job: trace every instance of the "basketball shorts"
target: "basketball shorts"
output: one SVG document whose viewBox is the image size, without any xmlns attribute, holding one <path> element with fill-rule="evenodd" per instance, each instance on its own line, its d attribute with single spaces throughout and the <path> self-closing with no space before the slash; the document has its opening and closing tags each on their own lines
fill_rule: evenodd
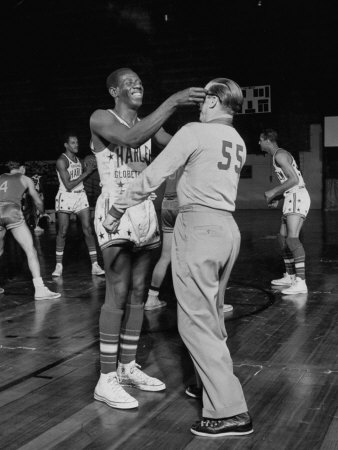
<svg viewBox="0 0 338 450">
<path fill-rule="evenodd" d="M 22 226 L 25 223 L 23 214 L 20 207 L 17 204 L 8 202 L 0 202 L 0 231 L 9 230 Z"/>
<path fill-rule="evenodd" d="M 110 197 L 109 194 L 102 194 L 98 197 L 96 205 L 94 224 L 100 248 L 103 249 L 112 245 L 120 246 L 128 243 L 132 245 L 134 252 L 143 249 L 157 248 L 160 244 L 160 235 L 157 217 L 153 202 L 151 200 L 147 200 L 126 210 L 120 221 L 118 229 L 113 233 L 108 233 L 102 224 L 109 210 L 113 204 L 113 197 Z"/>
<path fill-rule="evenodd" d="M 175 225 L 176 220 L 178 213 L 178 202 L 177 197 L 173 199 L 168 199 L 164 197 L 162 201 L 161 210 L 161 224 L 162 232 L 165 233 L 172 233 Z"/>
<path fill-rule="evenodd" d="M 55 199 L 55 211 L 69 214 L 74 213 L 76 214 L 87 208 L 89 208 L 89 204 L 86 192 L 83 190 L 78 192 L 58 192 Z"/>
<path fill-rule="evenodd" d="M 289 215 L 295 214 L 299 215 L 305 219 L 309 211 L 311 202 L 309 194 L 306 188 L 302 188 L 293 192 L 286 194 L 284 198 L 283 209 L 283 218 Z"/>
</svg>

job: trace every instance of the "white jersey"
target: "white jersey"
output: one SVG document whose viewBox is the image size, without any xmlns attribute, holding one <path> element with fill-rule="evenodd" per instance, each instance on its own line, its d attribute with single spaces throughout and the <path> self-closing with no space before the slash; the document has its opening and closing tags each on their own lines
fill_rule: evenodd
<svg viewBox="0 0 338 450">
<path fill-rule="evenodd" d="M 148 141 L 135 149 L 128 146 L 111 143 L 104 150 L 95 153 L 102 191 L 102 195 L 109 194 L 113 202 L 120 198 L 131 182 L 136 179 L 141 172 L 151 163 L 151 140 Z M 111 110 L 107 110 L 112 114 L 123 124 L 129 127 L 127 123 Z"/>
<path fill-rule="evenodd" d="M 290 153 L 288 154 L 292 157 L 292 162 L 291 164 L 292 166 L 296 172 L 298 177 L 298 184 L 295 186 L 284 192 L 284 196 L 288 194 L 296 191 L 300 189 L 305 187 L 305 183 L 301 173 L 294 159 Z M 275 159 L 276 152 L 273 156 L 272 160 L 274 169 L 275 172 L 277 177 L 281 184 L 285 183 L 288 179 L 281 167 L 276 164 Z"/>
<path fill-rule="evenodd" d="M 67 159 L 69 164 L 67 168 L 70 177 L 70 181 L 73 181 L 77 179 L 81 176 L 83 171 L 82 169 L 82 165 L 79 159 L 75 156 L 76 160 L 74 163 L 67 155 L 63 153 L 63 154 Z M 66 188 L 64 184 L 58 171 L 57 169 L 57 173 L 60 185 L 59 186 L 59 192 L 80 192 L 84 191 L 84 185 L 82 181 L 77 185 L 70 191 Z"/>
</svg>

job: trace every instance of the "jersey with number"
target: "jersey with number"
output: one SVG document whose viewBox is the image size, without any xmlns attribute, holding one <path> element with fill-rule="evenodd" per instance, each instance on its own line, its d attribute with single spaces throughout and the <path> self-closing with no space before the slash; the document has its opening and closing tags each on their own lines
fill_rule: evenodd
<svg viewBox="0 0 338 450">
<path fill-rule="evenodd" d="M 75 156 L 75 162 L 70 159 L 67 155 L 63 153 L 62 155 L 65 156 L 69 163 L 67 169 L 68 172 L 70 177 L 70 181 L 73 181 L 79 178 L 82 174 L 82 165 L 79 159 Z M 72 192 L 79 191 L 79 192 L 84 190 L 84 185 L 82 181 L 77 185 L 70 191 L 66 188 L 62 180 L 58 170 L 57 169 L 57 173 L 60 185 L 59 188 L 59 192 Z"/>
<path fill-rule="evenodd" d="M 13 203 L 20 207 L 21 207 L 21 203 L 23 195 L 27 188 L 23 185 L 22 180 L 23 175 L 20 173 L 9 174 L 5 173 L 5 174 L 0 175 L 0 202 L 6 202 Z"/>
<path fill-rule="evenodd" d="M 246 159 L 246 146 L 238 132 L 224 118 L 204 123 L 190 123 L 180 129 L 165 148 L 154 161 L 133 183 L 122 198 L 110 212 L 117 217 L 127 208 L 139 202 L 158 187 L 166 178 L 180 167 L 185 167 L 177 185 L 178 202 L 180 207 L 193 204 L 205 206 L 219 210 L 234 211 L 240 173 Z"/>
<path fill-rule="evenodd" d="M 112 143 L 107 146 L 104 150 L 95 153 L 102 191 L 102 194 L 109 194 L 113 203 L 122 195 L 130 183 L 137 178 L 142 171 L 151 163 L 151 140 L 148 141 L 135 149 L 125 145 Z M 123 124 L 129 128 L 128 124 L 111 110 L 107 110 L 112 114 Z"/>
<path fill-rule="evenodd" d="M 285 191 L 284 195 L 287 194 L 291 193 L 298 190 L 299 188 L 303 188 L 305 187 L 305 183 L 301 173 L 297 166 L 296 162 L 290 153 L 288 152 L 292 159 L 292 160 L 291 164 L 296 173 L 298 177 L 298 184 L 295 186 L 286 191 Z M 278 149 L 273 156 L 272 160 L 274 169 L 275 172 L 277 177 L 281 184 L 285 183 L 288 179 L 281 167 L 277 164 L 275 160 L 275 156 L 278 151 Z"/>
</svg>

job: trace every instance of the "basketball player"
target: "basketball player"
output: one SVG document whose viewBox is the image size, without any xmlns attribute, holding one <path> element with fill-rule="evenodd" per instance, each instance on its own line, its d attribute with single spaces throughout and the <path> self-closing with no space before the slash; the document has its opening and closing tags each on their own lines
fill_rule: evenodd
<svg viewBox="0 0 338 450">
<path fill-rule="evenodd" d="M 89 162 L 83 167 L 82 163 L 77 156 L 79 149 L 78 137 L 73 133 L 69 133 L 64 136 L 64 146 L 66 150 L 57 160 L 56 165 L 59 182 L 59 189 L 56 196 L 55 209 L 57 213 L 58 225 L 58 233 L 56 239 L 56 266 L 52 276 L 61 277 L 63 270 L 63 257 L 66 238 L 70 220 L 70 214 L 75 213 L 80 220 L 91 262 L 93 275 L 104 275 L 104 270 L 98 265 L 95 239 L 92 230 L 89 204 L 84 187 L 83 180 L 91 174 L 97 167 Z"/>
<path fill-rule="evenodd" d="M 180 176 L 182 170 L 178 170 L 172 175 L 167 178 L 165 186 L 165 190 L 161 206 L 161 215 L 162 243 L 161 255 L 154 268 L 152 275 L 151 284 L 146 302 L 144 308 L 145 311 L 155 310 L 164 307 L 167 303 L 159 299 L 159 291 L 167 271 L 169 265 L 171 261 L 171 251 L 172 235 L 178 211 L 178 204 L 176 188 L 177 180 Z"/>
<path fill-rule="evenodd" d="M 111 208 L 104 222 L 104 226 L 113 233 L 120 227 L 130 207 L 142 201 L 179 167 L 184 167 L 177 185 L 179 210 L 174 229 L 172 256 L 172 270 L 175 293 L 178 301 L 178 329 L 194 363 L 195 368 L 203 384 L 203 418 L 190 428 L 195 435 L 212 437 L 249 434 L 253 432 L 252 424 L 240 382 L 234 374 L 232 361 L 226 343 L 227 336 L 224 324 L 223 306 L 226 286 L 240 248 L 240 233 L 232 214 L 234 210 L 240 173 L 246 158 L 246 145 L 232 125 L 234 113 L 240 110 L 243 99 L 241 88 L 233 81 L 225 78 L 216 78 L 206 85 L 207 95 L 200 112 L 200 123 L 191 123 L 182 127 L 158 157 L 129 187 L 122 198 Z"/>
<path fill-rule="evenodd" d="M 144 373 L 136 363 L 136 356 L 143 318 L 146 281 L 151 261 L 151 250 L 160 245 L 160 236 L 155 209 L 152 201 L 148 198 L 138 205 L 129 209 L 117 230 L 109 234 L 103 226 L 103 222 L 110 208 L 121 196 L 127 187 L 151 162 L 151 137 L 161 147 L 165 146 L 172 137 L 162 129 L 162 125 L 180 105 L 195 105 L 204 100 L 205 92 L 203 88 L 192 88 L 176 93 L 163 102 L 154 112 L 141 120 L 138 117 L 138 111 L 142 104 L 143 96 L 143 85 L 138 75 L 130 68 L 120 68 L 110 74 L 107 79 L 107 89 L 114 101 L 114 108 L 107 110 L 95 110 L 90 119 L 92 138 L 91 146 L 95 154 L 102 187 L 102 192 L 97 201 L 95 216 L 95 228 L 103 256 L 106 275 L 106 287 L 105 302 L 102 306 L 99 325 L 100 331 L 100 352 L 101 374 L 94 393 L 94 398 L 114 408 L 128 409 L 138 407 L 138 401 L 123 389 L 124 385 L 147 391 L 157 391 L 164 390 L 166 386 L 163 382 Z"/>
<path fill-rule="evenodd" d="M 13 161 L 9 161 L 7 165 L 11 173 L 0 174 L 0 257 L 3 253 L 4 245 L 4 238 L 7 230 L 10 230 L 13 236 L 22 248 L 26 254 L 29 268 L 32 274 L 35 291 L 34 300 L 54 299 L 59 298 L 61 294 L 50 291 L 44 284 L 40 272 L 40 266 L 30 230 L 25 222 L 21 209 L 21 204 L 23 197 L 26 192 L 30 195 L 41 213 L 44 213 L 44 204 L 34 186 L 33 180 L 25 175 L 25 167 L 19 162 Z"/>
<path fill-rule="evenodd" d="M 276 208 L 280 199 L 284 197 L 283 210 L 280 231 L 277 238 L 281 248 L 286 271 L 284 275 L 281 279 L 272 280 L 271 285 L 290 286 L 280 292 L 283 294 L 292 294 L 307 293 L 308 291 L 305 279 L 305 253 L 304 248 L 299 238 L 299 235 L 305 219 L 310 209 L 310 197 L 305 185 L 302 175 L 294 159 L 290 153 L 278 146 L 277 140 L 278 136 L 276 131 L 272 129 L 267 129 L 262 132 L 260 136 L 259 143 L 262 151 L 269 154 L 272 158 L 273 166 L 277 177 L 281 184 L 265 192 L 265 196 L 268 206 L 272 208 Z"/>
</svg>

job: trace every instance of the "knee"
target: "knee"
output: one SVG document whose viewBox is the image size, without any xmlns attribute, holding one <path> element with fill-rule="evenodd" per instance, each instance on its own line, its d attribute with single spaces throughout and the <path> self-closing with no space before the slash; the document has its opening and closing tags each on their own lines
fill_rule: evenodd
<svg viewBox="0 0 338 450">
<path fill-rule="evenodd" d="M 60 226 L 58 232 L 58 236 L 56 236 L 62 239 L 65 239 L 67 234 L 68 227 L 64 227 Z"/>
<path fill-rule="evenodd" d="M 287 237 L 286 239 L 286 243 L 288 247 L 291 251 L 295 251 L 296 250 L 300 247 L 302 246 L 302 245 L 298 237 Z"/>
<path fill-rule="evenodd" d="M 89 224 L 82 227 L 82 228 L 84 235 L 89 237 L 90 236 L 92 235 L 92 229 L 90 225 Z"/>
</svg>

